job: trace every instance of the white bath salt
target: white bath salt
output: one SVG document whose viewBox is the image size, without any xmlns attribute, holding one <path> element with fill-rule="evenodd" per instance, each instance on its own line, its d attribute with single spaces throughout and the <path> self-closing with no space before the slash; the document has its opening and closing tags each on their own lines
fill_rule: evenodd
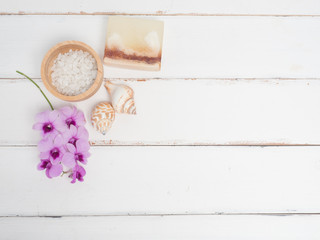
<svg viewBox="0 0 320 240">
<path fill-rule="evenodd" d="M 53 71 L 51 75 L 52 79 L 52 85 L 56 88 L 58 92 L 64 95 L 71 96 L 79 95 L 89 89 L 94 82 L 97 75 L 97 65 L 96 61 L 93 56 L 89 53 L 81 50 L 77 51 L 70 50 L 70 51 L 64 54 L 59 54 L 55 60 L 51 70 Z"/>
</svg>

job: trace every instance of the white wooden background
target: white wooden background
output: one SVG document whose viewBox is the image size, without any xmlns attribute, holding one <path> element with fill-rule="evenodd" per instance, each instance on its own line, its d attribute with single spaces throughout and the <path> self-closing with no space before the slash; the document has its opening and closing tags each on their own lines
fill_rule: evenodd
<svg viewBox="0 0 320 240">
<path fill-rule="evenodd" d="M 320 0 L 210 0 L 186 1 L 170 0 L 154 1 L 58 0 L 52 1 L 28 0 L 0 0 L 0 235 L 0 239 L 127 239 L 320 239 Z M 105 67 L 105 79 L 128 84 L 135 90 L 138 116 L 118 115 L 113 128 L 106 137 L 99 135 L 89 126 L 92 156 L 89 161 L 85 183 L 72 185 L 64 178 L 48 180 L 43 173 L 37 171 L 38 153 L 36 147 L 39 135 L 31 129 L 36 113 L 48 108 L 47 104 L 34 86 L 14 72 L 19 70 L 33 77 L 41 86 L 40 65 L 45 52 L 57 42 L 68 40 L 79 40 L 91 45 L 102 57 L 107 23 L 109 15 L 131 15 L 155 18 L 165 22 L 165 29 L 162 72 L 145 72 Z M 109 99 L 103 86 L 94 98 L 75 104 L 85 112 L 87 119 L 94 103 Z M 66 105 L 45 91 L 56 107 Z"/>
</svg>

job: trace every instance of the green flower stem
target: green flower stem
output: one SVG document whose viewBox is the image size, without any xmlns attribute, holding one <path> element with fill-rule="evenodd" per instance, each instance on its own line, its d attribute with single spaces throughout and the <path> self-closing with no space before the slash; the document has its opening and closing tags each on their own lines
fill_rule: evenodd
<svg viewBox="0 0 320 240">
<path fill-rule="evenodd" d="M 72 171 L 68 170 L 70 171 L 64 171 L 62 172 L 61 177 L 62 177 L 66 174 L 70 173 Z"/>
<path fill-rule="evenodd" d="M 32 82 L 40 91 L 47 101 L 50 106 L 51 110 L 55 110 L 54 109 L 51 103 L 48 99 L 47 96 L 46 96 L 38 85 L 38 84 L 33 81 L 35 80 L 33 80 L 29 77 L 23 73 L 19 71 L 16 71 L 17 73 L 22 75 Z"/>
</svg>

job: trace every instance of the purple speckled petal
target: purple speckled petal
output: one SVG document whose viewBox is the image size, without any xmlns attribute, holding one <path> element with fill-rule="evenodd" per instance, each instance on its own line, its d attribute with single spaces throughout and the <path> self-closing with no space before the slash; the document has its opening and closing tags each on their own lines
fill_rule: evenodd
<svg viewBox="0 0 320 240">
<path fill-rule="evenodd" d="M 74 154 L 70 153 L 71 152 L 67 152 L 63 155 L 62 159 L 62 163 L 68 168 L 72 168 L 74 167 L 76 163 L 74 158 Z"/>
<path fill-rule="evenodd" d="M 35 123 L 32 128 L 32 129 L 37 130 L 42 130 L 43 126 L 43 123 Z"/>
<path fill-rule="evenodd" d="M 54 138 L 61 133 L 55 129 L 50 133 L 50 135 L 53 139 Z"/>
<path fill-rule="evenodd" d="M 78 152 L 87 152 L 90 148 L 90 143 L 89 145 L 88 141 L 80 139 L 76 142 L 76 147 Z"/>
<path fill-rule="evenodd" d="M 75 118 L 78 125 L 81 126 L 85 125 L 86 122 L 85 117 L 82 111 L 79 110 L 76 114 Z"/>
<path fill-rule="evenodd" d="M 56 165 L 60 164 L 61 158 L 62 157 L 59 157 L 55 159 L 51 156 L 48 157 L 50 157 L 50 161 L 52 165 Z"/>
<path fill-rule="evenodd" d="M 49 115 L 49 120 L 50 122 L 54 122 L 58 117 L 59 116 L 59 112 L 55 110 L 54 110 L 50 112 Z"/>
<path fill-rule="evenodd" d="M 41 152 L 40 154 L 40 158 L 43 159 L 49 159 L 50 152 L 48 151 L 46 152 Z"/>
<path fill-rule="evenodd" d="M 70 140 L 73 136 L 70 130 L 69 129 L 67 130 L 63 133 L 62 134 L 63 139 L 66 141 Z"/>
<path fill-rule="evenodd" d="M 59 111 L 64 115 L 67 117 L 71 116 L 73 112 L 73 108 L 72 108 L 68 106 L 61 108 Z"/>
<path fill-rule="evenodd" d="M 72 179 L 71 183 L 74 184 L 76 182 L 76 178 L 74 172 L 71 177 Z"/>
<path fill-rule="evenodd" d="M 46 110 L 46 111 L 38 113 L 35 117 L 35 121 L 38 122 L 43 123 L 47 121 L 48 121 L 49 117 L 49 115 L 50 111 L 48 110 Z"/>
<path fill-rule="evenodd" d="M 54 144 L 52 144 L 56 147 L 61 147 L 64 143 L 65 145 L 66 141 L 62 136 L 60 133 L 59 135 L 57 135 L 54 139 Z"/>
<path fill-rule="evenodd" d="M 67 150 L 72 153 L 74 154 L 76 151 L 76 149 L 74 145 L 70 143 L 67 143 L 66 146 Z"/>
<path fill-rule="evenodd" d="M 81 126 L 78 128 L 78 131 L 77 136 L 80 140 L 81 139 L 88 141 L 89 137 L 89 134 L 85 127 Z"/>
<path fill-rule="evenodd" d="M 39 164 L 37 165 L 37 169 L 40 170 L 40 171 L 45 169 L 47 164 L 45 164 L 49 161 L 47 160 L 43 160 L 41 159 Z"/>
<path fill-rule="evenodd" d="M 78 181 L 83 182 L 84 180 L 82 176 L 78 178 Z"/>
<path fill-rule="evenodd" d="M 69 131 L 71 132 L 72 136 L 77 136 L 78 129 L 73 125 L 70 125 L 70 127 Z"/>
<path fill-rule="evenodd" d="M 53 138 L 60 133 L 55 129 L 54 129 L 50 132 L 45 133 L 44 131 L 41 131 L 41 135 L 44 141 L 45 140 L 49 138 Z"/>
<path fill-rule="evenodd" d="M 37 165 L 37 169 L 40 171 L 45 169 L 42 165 L 44 164 L 41 162 Z"/>
<path fill-rule="evenodd" d="M 48 173 L 51 178 L 55 177 L 60 176 L 63 170 L 63 168 L 61 164 L 57 164 L 59 165 L 52 165 L 51 168 L 50 168 Z"/>
<path fill-rule="evenodd" d="M 82 166 L 78 166 L 78 172 L 80 173 L 82 180 L 78 179 L 79 181 L 83 181 L 83 176 L 87 175 L 86 174 L 86 171 L 85 170 Z"/>
<path fill-rule="evenodd" d="M 48 167 L 46 170 L 46 175 L 48 178 L 52 178 L 51 177 L 49 173 L 50 169 Z"/>
<path fill-rule="evenodd" d="M 76 165 L 73 170 L 71 175 L 69 177 L 73 178 L 72 179 L 71 183 L 74 184 L 75 183 L 77 178 L 76 177 L 77 169 L 78 165 Z"/>
<path fill-rule="evenodd" d="M 75 116 L 76 112 L 77 112 L 77 108 L 74 106 L 70 106 L 70 107 L 72 110 L 71 116 Z"/>
<path fill-rule="evenodd" d="M 92 155 L 88 152 L 82 152 L 83 157 L 86 158 L 90 157 Z"/>
<path fill-rule="evenodd" d="M 57 119 L 54 123 L 54 127 L 60 132 L 62 133 L 66 131 L 68 128 L 66 124 L 61 119 Z"/>
<path fill-rule="evenodd" d="M 46 152 L 50 150 L 53 146 L 53 142 L 51 137 L 48 137 L 48 138 L 41 140 L 38 144 L 38 148 L 40 152 Z"/>
<path fill-rule="evenodd" d="M 78 181 L 82 182 L 84 181 L 83 177 L 86 175 L 86 171 L 85 170 L 82 166 L 76 165 L 73 170 L 72 174 L 69 176 L 73 178 L 72 179 L 71 183 L 75 183 L 78 178 Z"/>
<path fill-rule="evenodd" d="M 88 161 L 87 158 L 83 157 L 82 161 L 80 162 L 84 165 L 86 165 Z"/>
</svg>

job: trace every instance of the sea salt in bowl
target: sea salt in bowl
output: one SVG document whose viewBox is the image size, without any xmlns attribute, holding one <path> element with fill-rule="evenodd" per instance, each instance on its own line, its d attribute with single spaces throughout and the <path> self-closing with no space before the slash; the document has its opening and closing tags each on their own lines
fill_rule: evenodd
<svg viewBox="0 0 320 240">
<path fill-rule="evenodd" d="M 60 43 L 56 45 L 48 51 L 44 58 L 42 62 L 41 69 L 41 77 L 44 84 L 47 89 L 55 96 L 63 100 L 72 102 L 84 100 L 92 96 L 97 92 L 101 85 L 103 81 L 103 65 L 98 55 L 91 47 L 84 43 L 79 41 L 66 41 Z M 75 51 L 80 51 L 87 52 L 93 57 L 96 62 L 97 68 L 97 73 L 95 78 L 92 82 L 91 86 L 88 86 L 88 89 L 82 92 L 79 89 L 75 92 L 79 91 L 79 94 L 76 95 L 72 94 L 64 94 L 55 87 L 52 80 L 52 75 L 53 71 L 52 68 L 55 64 L 55 60 L 58 58 L 59 54 L 64 54 L 70 52 L 70 50 Z M 68 78 L 65 78 L 65 82 L 69 88 Z M 80 76 L 78 81 L 82 81 L 81 76 Z M 57 85 L 56 81 L 55 83 L 56 87 Z M 60 55 L 59 60 L 62 56 Z"/>
</svg>

